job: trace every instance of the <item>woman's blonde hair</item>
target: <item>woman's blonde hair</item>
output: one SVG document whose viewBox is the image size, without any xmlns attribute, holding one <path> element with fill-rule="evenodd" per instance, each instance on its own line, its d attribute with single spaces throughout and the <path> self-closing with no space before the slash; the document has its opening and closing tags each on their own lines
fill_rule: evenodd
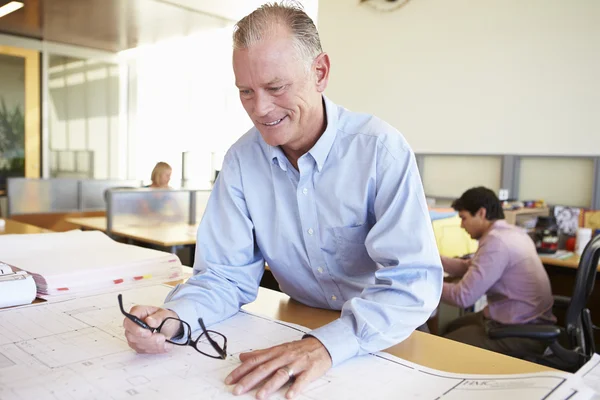
<svg viewBox="0 0 600 400">
<path fill-rule="evenodd" d="M 295 47 L 301 59 L 310 65 L 315 58 L 322 52 L 322 48 L 318 32 L 313 21 L 304 11 L 301 4 L 295 1 L 283 1 L 264 4 L 250 14 L 243 18 L 235 25 L 233 37 L 233 43 L 234 49 L 245 49 L 258 42 L 264 37 L 270 35 L 276 30 L 278 26 L 283 26 L 287 27 L 292 35 Z"/>
<path fill-rule="evenodd" d="M 168 163 L 164 162 L 158 162 L 153 169 L 151 175 L 151 180 L 153 184 L 156 184 L 158 175 L 159 175 L 166 171 L 172 171 L 171 167 Z"/>
</svg>

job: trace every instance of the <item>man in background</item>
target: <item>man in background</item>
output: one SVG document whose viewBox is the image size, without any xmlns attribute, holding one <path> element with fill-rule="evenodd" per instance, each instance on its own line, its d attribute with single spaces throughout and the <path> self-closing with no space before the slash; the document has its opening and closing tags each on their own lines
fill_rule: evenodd
<svg viewBox="0 0 600 400">
<path fill-rule="evenodd" d="M 479 247 L 473 258 L 468 260 L 442 257 L 442 262 L 445 272 L 460 279 L 453 283 L 443 283 L 442 302 L 462 308 L 472 307 L 483 294 L 487 296 L 487 306 L 480 312 L 468 314 L 451 322 L 446 330 L 445 337 L 450 339 L 512 356 L 521 356 L 532 352 L 542 354 L 546 345 L 539 341 L 523 338 L 489 339 L 487 332 L 490 327 L 508 324 L 554 324 L 556 320 L 552 313 L 553 300 L 549 279 L 536 250 L 534 243 L 524 230 L 504 221 L 504 213 L 500 202 L 494 192 L 484 187 L 477 187 L 468 190 L 458 199 L 453 202 L 452 207 L 458 212 L 462 222 L 461 227 L 465 229 L 472 238 L 479 241 Z"/>
</svg>

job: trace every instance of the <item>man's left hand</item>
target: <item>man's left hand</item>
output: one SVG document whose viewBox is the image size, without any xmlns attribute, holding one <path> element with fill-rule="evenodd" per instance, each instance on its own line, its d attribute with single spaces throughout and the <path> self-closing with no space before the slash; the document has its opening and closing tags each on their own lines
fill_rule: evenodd
<svg viewBox="0 0 600 400">
<path fill-rule="evenodd" d="M 236 384 L 233 390 L 234 395 L 242 395 L 263 383 L 262 387 L 257 392 L 257 399 L 265 399 L 278 390 L 289 381 L 292 380 L 292 384 L 286 394 L 286 398 L 290 399 L 305 389 L 308 384 L 324 375 L 331 367 L 332 361 L 328 352 L 321 342 L 312 336 L 301 340 L 287 343 L 266 349 L 243 353 L 239 357 L 243 363 L 230 373 L 225 380 L 226 384 Z"/>
</svg>

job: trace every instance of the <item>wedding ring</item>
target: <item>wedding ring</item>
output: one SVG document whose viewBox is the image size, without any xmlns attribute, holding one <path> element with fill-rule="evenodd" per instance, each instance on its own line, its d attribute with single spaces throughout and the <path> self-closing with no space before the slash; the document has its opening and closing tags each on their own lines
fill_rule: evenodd
<svg viewBox="0 0 600 400">
<path fill-rule="evenodd" d="M 286 372 L 290 381 L 291 380 L 294 378 L 294 373 L 291 367 L 287 366 L 284 366 L 280 368 L 280 369 Z"/>
</svg>

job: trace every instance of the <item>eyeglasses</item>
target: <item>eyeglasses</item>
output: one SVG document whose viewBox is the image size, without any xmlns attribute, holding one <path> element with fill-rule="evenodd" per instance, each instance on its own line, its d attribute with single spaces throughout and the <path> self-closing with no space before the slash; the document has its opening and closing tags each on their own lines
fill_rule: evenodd
<svg viewBox="0 0 600 400">
<path fill-rule="evenodd" d="M 153 333 L 161 333 L 161 329 L 168 323 L 174 323 L 178 322 L 182 324 L 187 335 L 187 340 L 177 342 L 167 339 L 168 342 L 178 346 L 191 346 L 200 353 L 208 357 L 216 359 L 226 359 L 227 355 L 227 338 L 221 333 L 211 330 L 207 330 L 201 317 L 198 320 L 202 333 L 196 339 L 192 339 L 192 330 L 190 325 L 186 322 L 177 318 L 169 317 L 163 320 L 161 324 L 155 328 L 151 327 L 138 317 L 125 311 L 121 294 L 119 294 L 118 299 L 120 310 L 124 316 L 141 327 L 149 330 Z"/>
</svg>

